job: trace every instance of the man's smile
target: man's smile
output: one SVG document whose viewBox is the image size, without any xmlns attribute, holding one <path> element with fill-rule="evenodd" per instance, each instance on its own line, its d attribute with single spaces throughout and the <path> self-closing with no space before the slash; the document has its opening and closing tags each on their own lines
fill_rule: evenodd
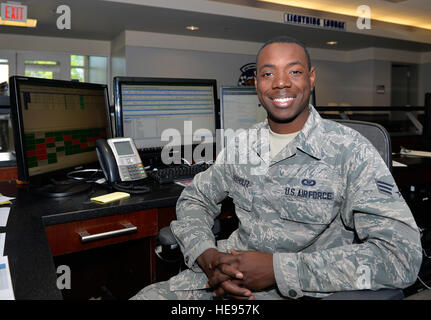
<svg viewBox="0 0 431 320">
<path fill-rule="evenodd" d="M 271 99 L 274 103 L 276 107 L 286 107 L 292 104 L 293 102 L 296 98 L 296 96 L 290 96 L 288 97 L 279 97 L 271 98 Z"/>
</svg>

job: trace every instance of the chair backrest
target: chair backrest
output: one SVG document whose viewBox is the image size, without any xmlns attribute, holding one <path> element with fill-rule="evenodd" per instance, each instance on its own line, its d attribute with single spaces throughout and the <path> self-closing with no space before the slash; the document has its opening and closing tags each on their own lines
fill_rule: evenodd
<svg viewBox="0 0 431 320">
<path fill-rule="evenodd" d="M 349 127 L 357 131 L 367 138 L 374 146 L 378 151 L 381 156 L 387 165 L 390 171 L 392 171 L 392 156 L 391 139 L 389 134 L 385 128 L 381 125 L 373 122 L 360 121 L 354 120 L 345 120 L 335 119 L 335 121 L 341 124 Z"/>
</svg>

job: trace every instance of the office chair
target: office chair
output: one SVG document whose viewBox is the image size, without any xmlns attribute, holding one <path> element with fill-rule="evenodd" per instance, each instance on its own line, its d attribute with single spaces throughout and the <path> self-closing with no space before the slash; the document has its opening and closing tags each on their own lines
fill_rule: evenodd
<svg viewBox="0 0 431 320">
<path fill-rule="evenodd" d="M 381 125 L 376 123 L 363 121 L 334 119 L 334 121 L 351 128 L 359 132 L 370 141 L 377 150 L 386 164 L 389 170 L 392 172 L 392 154 L 391 139 L 389 134 L 385 128 Z M 404 298 L 404 294 L 402 289 L 381 289 L 376 291 L 370 290 L 363 290 L 351 291 L 337 292 L 321 300 L 400 300 Z"/>
<path fill-rule="evenodd" d="M 392 154 L 391 139 L 389 134 L 385 128 L 381 125 L 373 122 L 360 121 L 354 120 L 335 119 L 334 121 L 351 128 L 359 132 L 370 141 L 377 150 L 388 167 L 392 173 Z"/>
<path fill-rule="evenodd" d="M 336 122 L 349 127 L 357 131 L 367 138 L 376 148 L 384 160 L 390 171 L 392 171 L 392 152 L 390 135 L 384 127 L 379 124 L 370 122 L 351 120 L 338 120 L 337 118 Z M 337 292 L 321 300 L 400 300 L 404 298 L 404 295 L 402 289 L 381 289 L 379 290 L 362 290 Z M 165 227 L 160 231 L 158 239 L 160 244 L 164 246 L 175 248 L 177 247 L 176 241 L 169 227 Z M 213 229 L 217 240 L 217 235 L 220 231 L 220 222 L 216 219 Z"/>
</svg>

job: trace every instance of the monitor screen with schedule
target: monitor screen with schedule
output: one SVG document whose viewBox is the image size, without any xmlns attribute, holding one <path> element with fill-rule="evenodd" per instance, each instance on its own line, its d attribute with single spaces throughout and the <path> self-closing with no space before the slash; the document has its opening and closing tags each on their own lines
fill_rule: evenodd
<svg viewBox="0 0 431 320">
<path fill-rule="evenodd" d="M 111 138 L 110 110 L 107 86 L 102 84 L 82 83 L 73 81 L 51 80 L 18 76 L 14 76 L 10 78 L 11 90 L 11 119 L 13 124 L 16 154 L 18 169 L 18 179 L 22 181 L 29 181 L 31 177 L 39 176 L 64 170 L 71 170 L 98 161 L 95 149 L 95 141 L 101 138 Z"/>
</svg>

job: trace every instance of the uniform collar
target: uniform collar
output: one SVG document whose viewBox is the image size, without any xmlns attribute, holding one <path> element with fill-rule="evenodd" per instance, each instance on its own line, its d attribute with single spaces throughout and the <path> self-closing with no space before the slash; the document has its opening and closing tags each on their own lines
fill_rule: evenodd
<svg viewBox="0 0 431 320">
<path fill-rule="evenodd" d="M 320 160 L 323 156 L 322 143 L 323 130 L 321 117 L 314 107 L 310 103 L 310 113 L 308 118 L 304 126 L 299 135 L 299 140 L 297 148 L 311 156 L 315 158 Z"/>
<path fill-rule="evenodd" d="M 251 144 L 251 146 L 258 155 L 262 159 L 269 164 L 269 161 L 272 164 L 288 158 L 296 154 L 297 150 L 298 149 L 314 158 L 318 159 L 322 159 L 321 136 L 322 129 L 320 124 L 322 119 L 314 107 L 310 103 L 309 108 L 310 112 L 307 120 L 302 129 L 297 136 L 270 161 L 269 139 L 269 125 L 267 120 L 259 124 L 255 127 L 258 133 L 256 138 Z"/>
</svg>

